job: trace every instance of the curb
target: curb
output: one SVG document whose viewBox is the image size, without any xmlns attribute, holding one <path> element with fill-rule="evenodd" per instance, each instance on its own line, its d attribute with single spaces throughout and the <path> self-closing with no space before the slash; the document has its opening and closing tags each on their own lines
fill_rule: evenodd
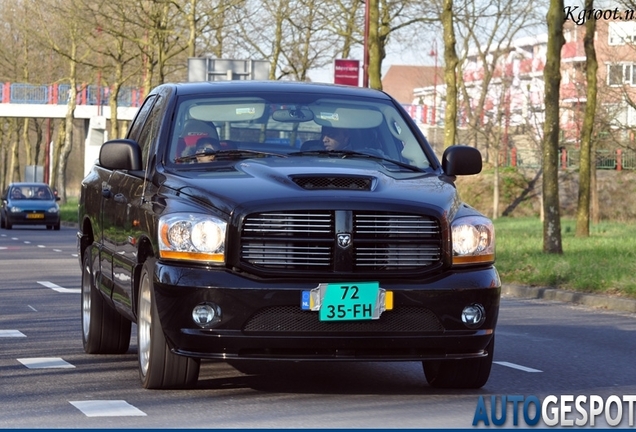
<svg viewBox="0 0 636 432">
<path fill-rule="evenodd" d="M 546 287 L 535 287 L 503 284 L 501 291 L 502 295 L 520 298 L 533 299 L 539 299 L 564 302 L 621 312 L 636 313 L 636 300 L 618 297 L 594 294 L 582 293 Z"/>
</svg>

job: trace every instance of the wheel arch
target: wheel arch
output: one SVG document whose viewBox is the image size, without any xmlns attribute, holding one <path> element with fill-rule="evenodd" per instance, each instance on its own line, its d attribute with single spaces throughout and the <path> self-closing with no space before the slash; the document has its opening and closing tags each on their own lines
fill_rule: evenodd
<svg viewBox="0 0 636 432">
<path fill-rule="evenodd" d="M 154 257 L 155 255 L 151 240 L 144 236 L 138 241 L 137 258 L 137 262 L 134 270 L 133 301 L 134 301 L 133 308 L 133 314 L 137 319 L 139 296 L 140 283 L 142 270 L 145 263 L 148 259 Z"/>
<path fill-rule="evenodd" d="M 77 234 L 79 234 L 79 252 L 78 250 L 79 256 L 80 264 L 83 263 L 84 257 L 85 252 L 88 247 L 94 243 L 95 238 L 94 234 L 92 221 L 88 217 L 84 217 L 81 223 L 81 231 Z"/>
</svg>

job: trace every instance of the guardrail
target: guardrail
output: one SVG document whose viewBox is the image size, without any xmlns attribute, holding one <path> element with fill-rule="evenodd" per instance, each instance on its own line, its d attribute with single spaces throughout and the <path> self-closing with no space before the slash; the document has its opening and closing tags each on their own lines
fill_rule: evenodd
<svg viewBox="0 0 636 432">
<path fill-rule="evenodd" d="M 66 105 L 68 102 L 70 85 L 66 84 L 38 85 L 19 83 L 13 83 L 5 82 L 0 87 L 0 103 L 28 104 L 49 104 Z M 76 102 L 79 105 L 108 105 L 110 101 L 111 92 L 109 87 L 93 85 L 83 85 L 78 87 Z M 139 107 L 143 101 L 143 93 L 140 89 L 132 87 L 123 87 L 120 91 L 117 101 L 118 107 Z"/>
</svg>

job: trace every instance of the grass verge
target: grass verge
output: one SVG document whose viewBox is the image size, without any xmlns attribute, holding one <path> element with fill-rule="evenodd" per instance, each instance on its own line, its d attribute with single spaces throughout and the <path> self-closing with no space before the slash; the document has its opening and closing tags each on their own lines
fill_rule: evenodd
<svg viewBox="0 0 636 432">
<path fill-rule="evenodd" d="M 78 197 L 69 197 L 65 204 L 60 205 L 60 217 L 62 222 L 67 222 L 78 223 Z"/>
<path fill-rule="evenodd" d="M 636 298 L 636 225 L 617 222 L 603 222 L 597 225 L 592 225 L 589 238 L 575 237 L 576 221 L 565 219 L 561 220 L 563 255 L 558 255 L 542 253 L 543 243 L 542 222 L 537 218 L 499 218 L 495 222 L 497 244 L 496 257 L 496 265 L 503 283 L 514 283 L 522 285 L 541 286 L 568 289 L 581 292 L 610 294 Z"/>
</svg>

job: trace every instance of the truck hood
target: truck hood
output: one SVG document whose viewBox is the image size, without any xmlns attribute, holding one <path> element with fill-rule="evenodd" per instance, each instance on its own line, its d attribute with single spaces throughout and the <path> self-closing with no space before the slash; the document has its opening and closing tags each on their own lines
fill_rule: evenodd
<svg viewBox="0 0 636 432">
<path fill-rule="evenodd" d="M 269 206 L 280 210 L 286 208 L 336 208 L 345 209 L 360 206 L 381 210 L 388 202 L 413 211 L 426 208 L 451 219 L 460 204 L 458 193 L 452 181 L 433 172 L 417 172 L 369 159 L 302 156 L 303 157 L 245 159 L 237 161 L 224 161 L 199 167 L 168 171 L 162 186 L 180 194 L 184 194 L 204 204 L 213 206 L 229 214 L 234 210 L 251 209 L 265 212 Z"/>
</svg>

